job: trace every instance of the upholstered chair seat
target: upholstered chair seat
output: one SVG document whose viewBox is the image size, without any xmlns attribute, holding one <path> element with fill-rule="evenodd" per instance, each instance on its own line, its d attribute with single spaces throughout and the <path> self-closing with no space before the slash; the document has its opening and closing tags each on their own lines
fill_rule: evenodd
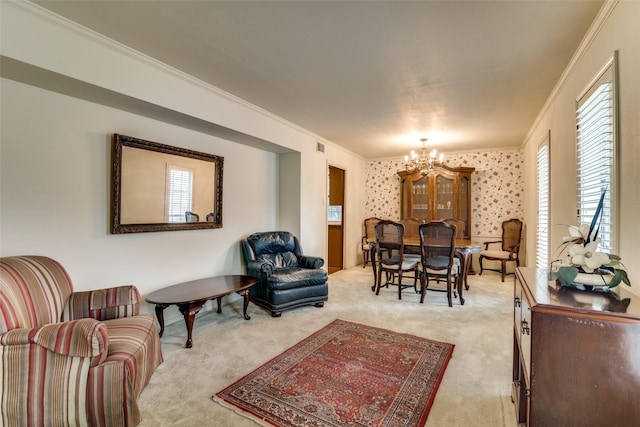
<svg viewBox="0 0 640 427">
<path fill-rule="evenodd" d="M 482 255 L 487 258 L 491 258 L 493 259 L 500 260 L 515 261 L 516 259 L 515 253 L 510 252 L 512 251 L 492 250 L 483 250 Z"/>
<path fill-rule="evenodd" d="M 427 274 L 432 274 L 434 275 L 442 272 L 440 271 L 448 267 L 449 260 L 447 256 L 438 256 L 430 258 L 428 264 L 438 268 L 426 268 Z M 460 261 L 457 257 L 453 259 L 452 272 L 454 275 L 458 275 L 460 271 Z"/>
</svg>

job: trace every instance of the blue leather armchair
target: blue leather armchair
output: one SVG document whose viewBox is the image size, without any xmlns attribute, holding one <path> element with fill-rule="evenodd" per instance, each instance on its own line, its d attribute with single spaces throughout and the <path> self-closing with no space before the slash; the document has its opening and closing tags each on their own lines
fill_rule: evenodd
<svg viewBox="0 0 640 427">
<path fill-rule="evenodd" d="M 328 299 L 327 272 L 321 268 L 324 264 L 322 257 L 304 256 L 298 240 L 291 232 L 280 231 L 254 233 L 241 242 L 244 259 L 248 275 L 258 279 L 258 283 L 249 289 L 251 301 L 271 311 L 272 317 L 279 317 L 282 311 L 292 308 L 311 304 L 321 308 Z"/>
</svg>

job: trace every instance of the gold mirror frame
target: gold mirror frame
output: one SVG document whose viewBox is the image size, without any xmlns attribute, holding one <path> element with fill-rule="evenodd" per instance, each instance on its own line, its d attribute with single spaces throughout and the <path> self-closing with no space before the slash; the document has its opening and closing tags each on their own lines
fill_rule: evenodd
<svg viewBox="0 0 640 427">
<path fill-rule="evenodd" d="M 213 229 L 222 227 L 222 207 L 223 157 L 182 148 L 170 146 L 114 133 L 112 149 L 111 186 L 111 233 L 116 234 L 167 231 Z M 213 195 L 213 205 L 207 221 L 191 222 L 160 222 L 122 223 L 123 206 L 122 202 L 123 186 L 128 184 L 123 181 L 123 149 L 127 147 L 136 148 L 153 152 L 210 162 L 214 163 L 214 178 L 211 184 L 211 191 Z"/>
</svg>

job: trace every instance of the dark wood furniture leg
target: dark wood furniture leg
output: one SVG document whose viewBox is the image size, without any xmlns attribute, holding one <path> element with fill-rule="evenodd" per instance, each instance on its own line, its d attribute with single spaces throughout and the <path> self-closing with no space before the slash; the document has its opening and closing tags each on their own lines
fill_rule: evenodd
<svg viewBox="0 0 640 427">
<path fill-rule="evenodd" d="M 250 320 L 250 316 L 247 314 L 247 310 L 249 303 L 250 298 L 248 289 L 237 293 L 240 295 L 244 297 L 243 310 L 243 315 L 246 320 Z"/>
<path fill-rule="evenodd" d="M 465 301 L 463 297 L 463 289 L 465 289 L 462 284 L 466 284 L 466 277 L 468 269 L 468 262 L 471 257 L 471 253 L 467 251 L 462 250 L 455 253 L 460 255 L 461 259 L 460 271 L 456 279 L 456 283 L 455 284 L 460 301 L 461 305 L 464 305 Z M 469 286 L 466 286 L 467 291 Z"/>
<path fill-rule="evenodd" d="M 460 301 L 461 305 L 464 305 L 465 301 L 463 297 L 463 284 L 464 276 L 462 275 L 458 275 L 455 285 L 457 288 L 458 294 Z"/>
<path fill-rule="evenodd" d="M 221 303 L 222 297 L 218 297 L 216 298 L 217 302 L 217 313 L 220 314 L 221 312 Z"/>
<path fill-rule="evenodd" d="M 169 306 L 167 305 L 156 304 L 155 307 L 155 313 L 159 323 L 160 328 L 159 335 L 161 337 L 163 336 L 164 328 L 164 317 L 163 313 L 165 308 Z"/>
<path fill-rule="evenodd" d="M 374 283 L 371 289 L 374 293 L 376 291 L 377 283 L 377 274 L 376 249 L 375 245 L 371 244 L 370 255 L 371 260 L 374 279 Z"/>
<path fill-rule="evenodd" d="M 466 290 L 469 290 L 469 286 L 467 281 L 467 277 L 471 268 L 472 253 L 467 250 L 459 250 L 455 251 L 461 256 L 462 260 L 461 264 L 462 270 L 462 279 L 464 282 L 464 286 Z"/>
<path fill-rule="evenodd" d="M 187 329 L 188 334 L 188 338 L 185 345 L 186 348 L 192 348 L 192 331 L 195 318 L 196 314 L 199 313 L 205 301 L 198 301 L 192 303 L 186 304 L 182 304 L 178 305 L 180 311 L 183 315 Z"/>
</svg>

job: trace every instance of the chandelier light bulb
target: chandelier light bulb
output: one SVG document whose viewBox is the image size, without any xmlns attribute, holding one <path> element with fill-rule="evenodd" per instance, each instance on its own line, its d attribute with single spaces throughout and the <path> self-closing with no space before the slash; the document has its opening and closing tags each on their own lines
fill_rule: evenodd
<svg viewBox="0 0 640 427">
<path fill-rule="evenodd" d="M 444 154 L 440 153 L 439 157 L 436 149 L 434 147 L 427 155 L 427 150 L 426 146 L 427 138 L 420 138 L 423 144 L 420 156 L 415 151 L 411 150 L 410 156 L 404 156 L 405 171 L 417 171 L 422 175 L 426 175 L 434 169 L 434 165 L 441 166 L 444 159 Z"/>
</svg>

